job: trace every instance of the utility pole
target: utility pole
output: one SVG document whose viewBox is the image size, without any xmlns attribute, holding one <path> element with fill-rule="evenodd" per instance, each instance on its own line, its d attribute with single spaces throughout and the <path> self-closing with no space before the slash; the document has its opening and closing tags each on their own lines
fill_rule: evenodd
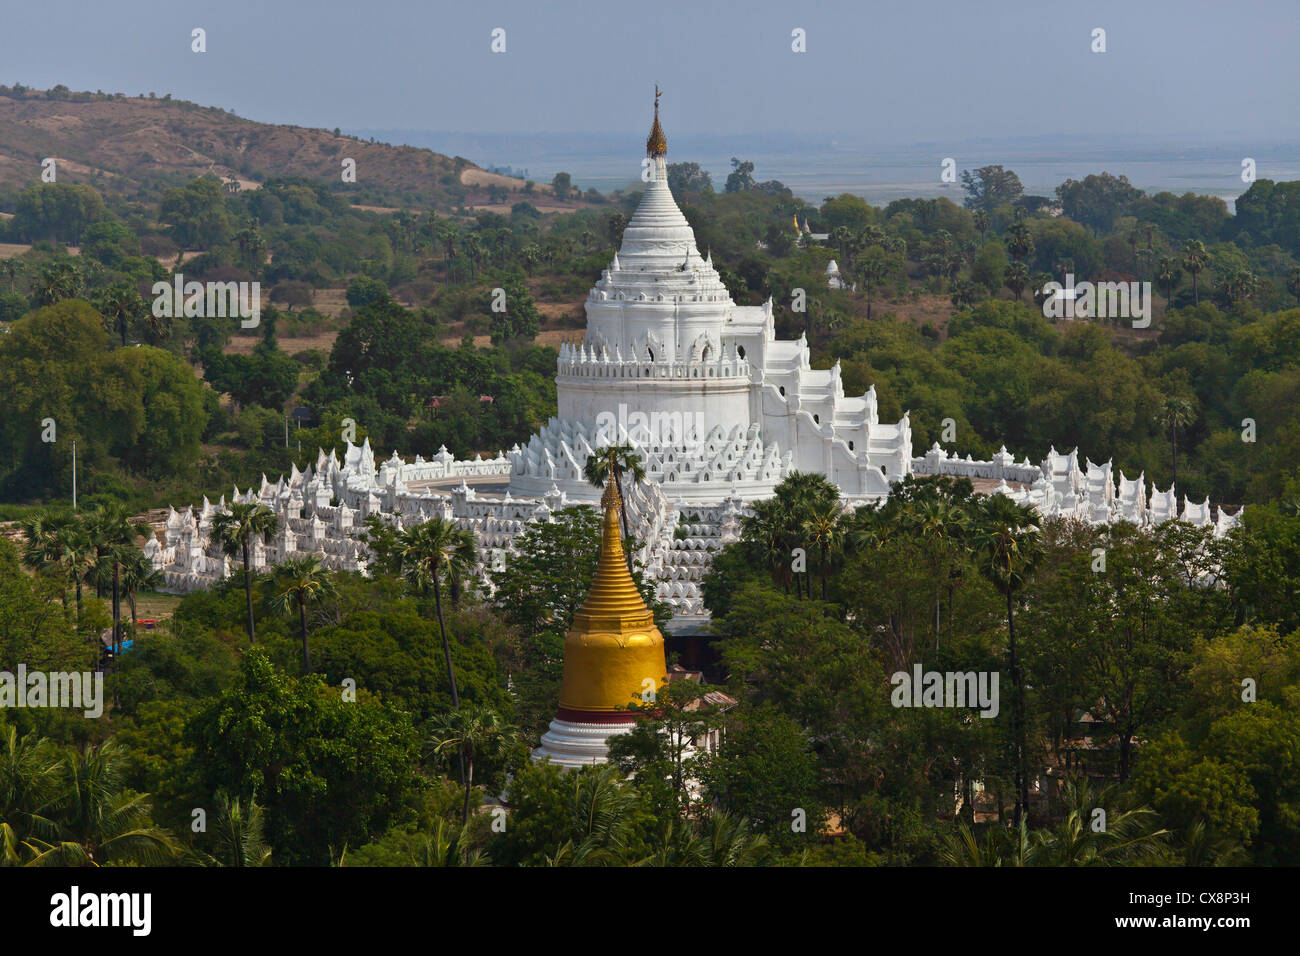
<svg viewBox="0 0 1300 956">
<path fill-rule="evenodd" d="M 72 463 L 73 467 L 72 480 L 72 500 L 74 512 L 77 510 L 77 486 L 76 463 L 76 440 L 74 439 L 72 443 Z"/>
</svg>

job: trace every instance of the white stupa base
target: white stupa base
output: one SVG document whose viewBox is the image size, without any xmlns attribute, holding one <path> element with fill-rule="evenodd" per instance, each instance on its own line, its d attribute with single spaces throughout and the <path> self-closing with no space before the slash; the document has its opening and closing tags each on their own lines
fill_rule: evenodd
<svg viewBox="0 0 1300 956">
<path fill-rule="evenodd" d="M 551 722 L 538 747 L 532 754 L 532 759 L 539 762 L 548 758 L 553 763 L 567 769 L 605 763 L 608 759 L 608 741 L 610 737 L 629 732 L 636 725 L 635 721 L 612 723 L 580 723 L 563 720 L 558 717 Z"/>
</svg>

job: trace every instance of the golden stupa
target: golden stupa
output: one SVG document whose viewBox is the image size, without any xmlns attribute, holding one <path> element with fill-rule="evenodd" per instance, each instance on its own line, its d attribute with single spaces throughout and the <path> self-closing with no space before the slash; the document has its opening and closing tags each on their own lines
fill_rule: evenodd
<svg viewBox="0 0 1300 956">
<path fill-rule="evenodd" d="M 587 599 L 576 615 L 565 640 L 563 680 L 559 700 L 559 716 L 564 720 L 609 719 L 610 714 L 628 715 L 631 705 L 648 698 L 647 691 L 656 690 L 665 682 L 667 673 L 664 640 L 627 567 L 620 534 L 621 497 L 615 479 L 609 477 L 600 503 L 604 511 L 601 553 Z"/>
</svg>

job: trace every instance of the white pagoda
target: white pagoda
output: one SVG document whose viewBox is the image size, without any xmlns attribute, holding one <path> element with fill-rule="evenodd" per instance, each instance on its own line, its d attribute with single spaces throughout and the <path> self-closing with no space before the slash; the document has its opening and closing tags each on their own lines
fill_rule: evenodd
<svg viewBox="0 0 1300 956">
<path fill-rule="evenodd" d="M 694 503 L 767 497 L 786 474 L 796 470 L 824 474 L 849 498 L 878 498 L 911 469 L 912 447 L 908 418 L 892 425 L 879 422 L 874 386 L 860 397 L 845 397 L 838 364 L 827 370 L 812 369 L 807 340 L 783 341 L 775 338 L 772 302 L 750 307 L 736 305 L 708 256 L 699 253 L 692 228 L 675 202 L 668 185 L 665 138 L 655 104 L 655 118 L 647 144 L 651 180 L 625 231 L 621 247 L 586 298 L 587 329 L 581 344 L 561 346 L 557 373 L 558 414 L 518 452 L 512 451 L 511 495 L 539 497 L 554 487 L 575 499 L 594 499 L 601 493 L 583 479 L 586 457 L 601 446 L 626 441 L 638 448 L 649 479 L 670 499 Z"/>
<path fill-rule="evenodd" d="M 1184 499 L 1181 514 L 1174 488 L 1162 491 L 1102 464 L 1052 449 L 1040 464 L 1017 460 L 1003 447 L 989 461 L 958 457 L 938 444 L 913 457 L 908 417 L 893 425 L 879 422 L 874 387 L 861 397 L 845 397 L 838 368 L 813 370 L 806 341 L 777 341 L 771 301 L 756 307 L 736 306 L 670 193 L 657 103 L 647 149 L 651 179 L 619 249 L 586 299 L 587 328 L 582 343 L 561 348 L 557 368 L 558 415 L 526 443 L 488 458 L 458 460 L 443 447 L 431 459 L 392 457 L 378 464 L 367 439 L 360 447 L 346 441 L 343 457 L 321 450 L 313 467 L 241 492 L 236 487 L 230 502 L 260 502 L 277 512 L 280 532 L 269 542 L 256 541 L 251 558 L 257 568 L 316 553 L 331 570 L 367 570 L 367 550 L 357 534 L 374 514 L 401 528 L 439 516 L 475 533 L 482 572 L 506 565 L 520 534 L 572 504 L 593 504 L 601 492 L 582 477 L 587 456 L 606 445 L 628 441 L 642 456 L 647 481 L 627 483 L 621 505 L 640 548 L 636 556 L 674 616 L 669 632 L 702 627 L 708 618 L 700 586 L 715 554 L 738 537 L 749 502 L 766 497 L 793 470 L 824 474 L 850 503 L 880 500 L 907 473 L 964 477 L 1040 511 L 1095 524 L 1122 519 L 1147 528 L 1174 519 L 1227 534 L 1241 515 Z M 169 512 L 161 540 L 151 539 L 145 551 L 172 592 L 212 587 L 233 569 L 210 535 L 211 517 L 228 506 L 205 501 L 202 507 Z M 551 755 L 584 761 L 599 754 L 609 727 L 552 742 Z"/>
</svg>

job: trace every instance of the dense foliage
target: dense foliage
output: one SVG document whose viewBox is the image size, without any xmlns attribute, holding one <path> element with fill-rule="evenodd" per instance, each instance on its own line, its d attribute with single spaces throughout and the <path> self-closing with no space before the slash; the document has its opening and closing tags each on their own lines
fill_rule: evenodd
<svg viewBox="0 0 1300 956">
<path fill-rule="evenodd" d="M 251 513 L 219 535 L 240 572 L 210 592 L 187 595 L 157 632 L 137 631 L 136 597 L 157 587 L 125 510 L 217 495 L 367 437 L 378 454 L 493 453 L 527 437 L 555 412 L 555 350 L 537 335 L 581 326 L 574 304 L 607 265 L 637 197 L 620 193 L 545 216 L 524 197 L 448 214 L 364 210 L 310 179 L 268 179 L 259 190 L 232 192 L 208 177 L 167 186 L 151 201 L 104 197 L 89 187 L 48 184 L 0 194 L 0 239 L 32 245 L 0 263 L 0 498 L 24 519 L 22 553 L 0 540 L 0 669 L 90 669 L 108 660 L 108 712 L 92 722 L 54 709 L 6 710 L 0 723 L 0 862 L 411 865 L 1296 863 L 1300 581 L 1300 183 L 1253 182 L 1231 216 L 1218 198 L 1145 193 L 1106 173 L 1062 184 L 1055 197 L 1026 196 L 1014 172 L 992 165 L 965 175 L 968 203 L 904 199 L 880 209 L 846 194 L 812 207 L 738 158 L 720 192 L 694 163 L 669 168 L 684 211 L 739 302 L 773 301 L 781 336 L 807 335 L 816 365 L 838 360 L 850 394 L 876 385 L 882 420 L 909 414 L 916 444 L 987 458 L 1001 445 L 1038 461 L 1053 443 L 1215 505 L 1249 503 L 1242 526 L 1224 540 L 1177 522 L 1153 530 L 1047 522 L 959 481 L 905 480 L 883 507 L 845 513 L 825 480 L 796 474 L 745 520 L 741 538 L 717 555 L 704 587 L 714 632 L 698 639 L 709 685 L 678 680 L 613 749 L 614 766 L 565 774 L 525 759 L 554 711 L 565 632 L 594 572 L 599 522 L 589 509 L 570 509 L 529 530 L 489 581 L 473 581 L 464 540 L 438 521 L 397 531 L 370 524 L 371 577 L 301 565 L 258 574 L 241 557 L 249 539 L 274 532 Z M 1044 318 L 1041 288 L 1072 273 L 1078 280 L 1150 281 L 1157 291 L 1152 325 Z M 158 316 L 150 288 L 181 271 L 187 279 L 263 283 L 268 301 L 254 330 L 227 318 Z M 930 670 L 1000 675 L 999 707 L 895 707 L 895 675 Z M 83 515 L 30 506 L 68 497 L 75 439 Z M 326 341 L 290 356 L 280 341 L 314 335 Z M 825 267 L 834 257 L 848 288 L 828 288 Z M 1109 814 L 1104 832 L 1086 825 L 1099 806 Z M 334 315 L 312 307 L 337 293 Z"/>
</svg>

